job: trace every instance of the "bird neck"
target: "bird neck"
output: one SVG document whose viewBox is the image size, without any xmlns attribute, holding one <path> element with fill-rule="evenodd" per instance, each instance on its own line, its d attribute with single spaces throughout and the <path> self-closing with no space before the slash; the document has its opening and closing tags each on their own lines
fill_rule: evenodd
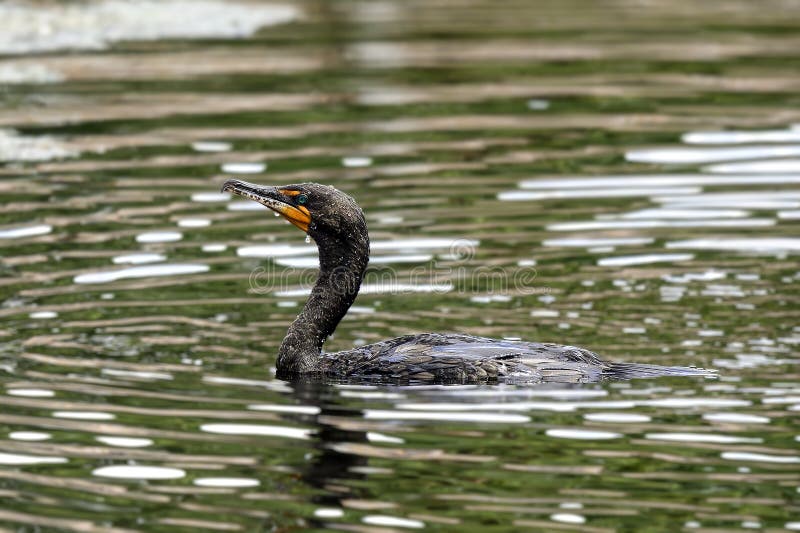
<svg viewBox="0 0 800 533">
<path fill-rule="evenodd" d="M 302 310 L 289 328 L 278 353 L 277 368 L 279 376 L 320 371 L 322 345 L 333 332 L 352 304 L 356 297 L 363 279 L 369 256 L 369 241 L 365 230 L 362 236 L 351 237 L 347 242 L 322 239 L 317 241 L 319 253 L 320 269 L 319 275 L 308 299 Z"/>
</svg>

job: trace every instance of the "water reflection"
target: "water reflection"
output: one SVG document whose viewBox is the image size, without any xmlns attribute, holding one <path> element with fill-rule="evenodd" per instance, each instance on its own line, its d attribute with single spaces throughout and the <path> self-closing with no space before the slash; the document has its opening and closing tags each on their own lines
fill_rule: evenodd
<svg viewBox="0 0 800 533">
<path fill-rule="evenodd" d="M 156 466 L 136 465 L 119 465 L 98 468 L 92 471 L 92 475 L 99 477 L 103 477 L 119 479 L 148 480 L 165 480 L 178 479 L 185 476 L 186 472 L 180 469 Z"/>
<path fill-rule="evenodd" d="M 68 459 L 61 457 L 35 456 L 21 454 L 7 453 L 0 452 L 0 464 L 5 465 L 32 465 L 55 464 L 64 463 L 68 462 Z"/>
<path fill-rule="evenodd" d="M 626 153 L 626 159 L 633 162 L 660 164 L 687 164 L 691 165 L 721 161 L 728 161 L 791 156 L 800 155 L 800 146 L 749 146 L 745 147 L 723 148 L 697 148 L 665 149 L 630 151 Z"/>
<path fill-rule="evenodd" d="M 141 278 L 167 276 L 203 273 L 209 270 L 209 266 L 198 264 L 165 264 L 159 265 L 126 268 L 118 270 L 88 273 L 79 275 L 74 278 L 75 284 L 86 284 L 107 283 L 123 279 Z"/>
<path fill-rule="evenodd" d="M 8 228 L 0 230 L 0 238 L 5 239 L 16 239 L 49 234 L 53 228 L 49 225 L 35 225 L 32 226 Z"/>
<path fill-rule="evenodd" d="M 339 451 L 343 444 L 364 443 L 368 441 L 366 431 L 358 428 L 358 411 L 354 411 L 337 401 L 332 387 L 322 382 L 308 381 L 297 381 L 293 385 L 292 397 L 299 403 L 313 407 L 319 412 L 304 418 L 313 420 L 315 427 L 313 450 L 301 473 L 303 480 L 311 487 L 317 489 L 317 494 L 311 498 L 311 502 L 323 508 L 341 510 L 349 500 L 367 499 L 371 496 L 362 491 L 350 489 L 348 481 L 364 480 L 368 476 L 357 469 L 368 465 L 368 460 L 356 454 Z M 338 518 L 344 513 L 328 511 L 321 514 L 314 512 L 315 519 Z M 317 526 L 322 526 L 325 522 L 315 520 Z M 354 423 L 348 424 L 351 419 Z"/>
</svg>

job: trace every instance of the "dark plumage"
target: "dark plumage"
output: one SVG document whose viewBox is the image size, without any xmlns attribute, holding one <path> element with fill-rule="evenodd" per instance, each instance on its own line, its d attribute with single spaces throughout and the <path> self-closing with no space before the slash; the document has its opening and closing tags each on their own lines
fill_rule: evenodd
<svg viewBox="0 0 800 533">
<path fill-rule="evenodd" d="M 343 378 L 413 381 L 445 383 L 470 383 L 503 380 L 530 382 L 588 382 L 607 377 L 623 379 L 672 375 L 711 375 L 709 371 L 691 368 L 607 362 L 585 349 L 557 344 L 502 340 L 458 334 L 427 333 L 400 337 L 337 353 L 322 353 L 322 344 L 332 333 L 357 296 L 369 258 L 369 237 L 363 212 L 351 197 L 332 187 L 315 183 L 306 183 L 274 187 L 261 186 L 237 180 L 227 180 L 222 189 L 259 202 L 280 214 L 315 240 L 319 250 L 320 274 L 303 309 L 291 325 L 278 352 L 277 367 L 279 377 L 315 374 Z"/>
</svg>

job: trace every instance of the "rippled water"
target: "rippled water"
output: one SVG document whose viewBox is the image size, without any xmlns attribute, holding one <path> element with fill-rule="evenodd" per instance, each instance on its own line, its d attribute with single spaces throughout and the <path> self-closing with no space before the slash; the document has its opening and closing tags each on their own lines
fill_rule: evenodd
<svg viewBox="0 0 800 533">
<path fill-rule="evenodd" d="M 798 8 L 792 3 L 511 2 L 501 10 L 492 2 L 307 2 L 275 7 L 244 2 L 147 2 L 138 7 L 110 0 L 88 4 L 15 3 L 0 8 L 0 100 L 0 258 L 2 302 L 0 309 L 0 531 L 260 531 L 334 528 L 351 531 L 443 530 L 710 531 L 800 529 L 799 308 L 800 128 Z M 411 332 L 451 331 L 582 345 L 610 359 L 717 368 L 719 379 L 669 379 L 577 385 L 396 386 L 344 383 L 287 383 L 273 379 L 276 349 L 315 275 L 316 251 L 297 230 L 255 204 L 217 192 L 231 174 L 264 184 L 319 180 L 356 196 L 370 221 L 374 257 L 362 294 L 327 346 L 331 351 Z"/>
</svg>

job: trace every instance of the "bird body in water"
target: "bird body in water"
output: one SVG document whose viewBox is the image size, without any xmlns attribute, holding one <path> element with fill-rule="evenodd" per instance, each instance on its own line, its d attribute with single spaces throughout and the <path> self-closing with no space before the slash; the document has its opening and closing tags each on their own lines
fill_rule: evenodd
<svg viewBox="0 0 800 533">
<path fill-rule="evenodd" d="M 502 380 L 520 382 L 590 382 L 609 377 L 620 379 L 674 375 L 710 375 L 709 371 L 692 368 L 609 362 L 602 360 L 593 352 L 577 347 L 546 343 L 503 340 L 459 334 L 426 333 L 404 336 L 336 353 L 323 353 L 323 343 L 333 332 L 356 298 L 365 273 L 369 257 L 369 238 L 364 214 L 353 198 L 333 187 L 315 183 L 306 183 L 273 187 L 258 185 L 238 180 L 227 180 L 221 189 L 263 204 L 315 239 L 319 252 L 320 270 L 317 280 L 303 309 L 291 325 L 279 349 L 276 366 L 278 377 L 289 378 L 305 375 L 323 375 L 328 377 L 439 383 L 474 383 Z"/>
</svg>

